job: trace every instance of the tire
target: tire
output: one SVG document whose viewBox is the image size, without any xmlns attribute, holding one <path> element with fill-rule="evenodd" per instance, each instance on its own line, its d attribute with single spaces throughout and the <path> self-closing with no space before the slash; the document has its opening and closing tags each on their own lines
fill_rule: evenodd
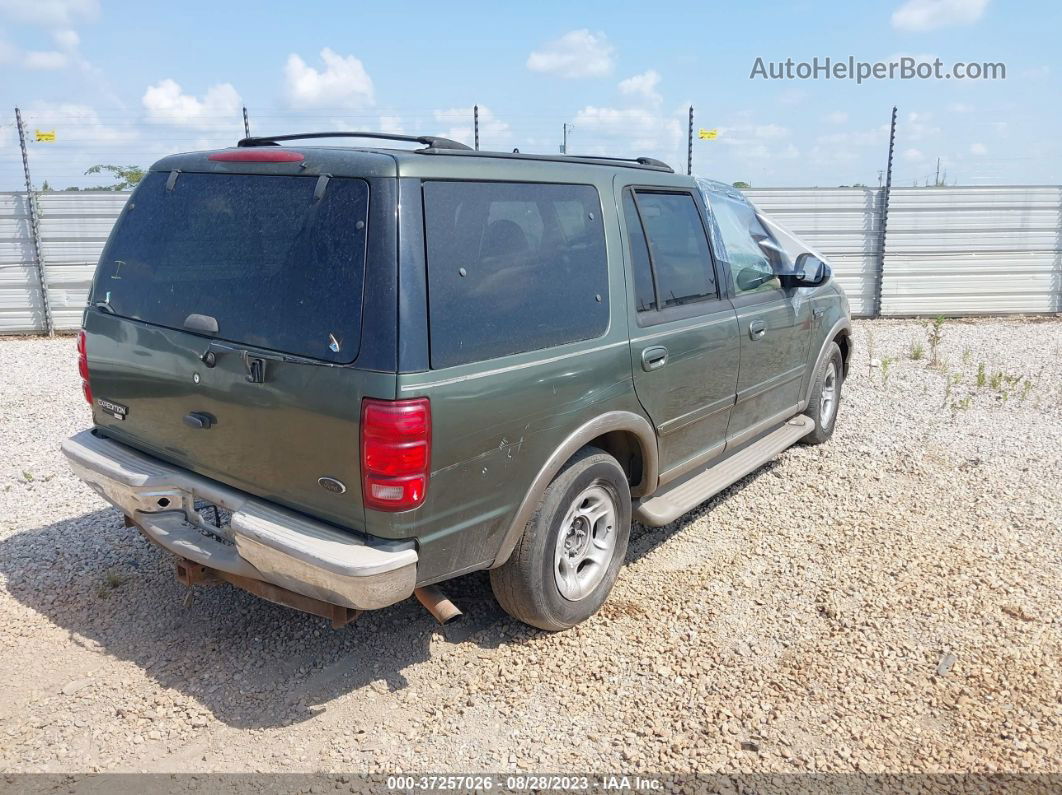
<svg viewBox="0 0 1062 795">
<path fill-rule="evenodd" d="M 614 458 L 597 448 L 585 447 L 570 460 L 549 485 L 509 559 L 501 566 L 491 571 L 491 585 L 497 601 L 509 615 L 527 624 L 548 631 L 558 631 L 572 627 L 594 614 L 606 600 L 625 557 L 631 527 L 631 499 L 626 474 Z"/>
<path fill-rule="evenodd" d="M 822 444 L 831 438 L 834 430 L 840 406 L 842 386 L 844 378 L 843 361 L 840 349 L 835 342 L 830 342 L 827 354 L 814 376 L 814 384 L 805 414 L 812 418 L 816 424 L 815 430 L 803 438 L 800 442 L 810 445 Z M 828 396 L 831 400 L 824 400 L 824 396 Z"/>
</svg>

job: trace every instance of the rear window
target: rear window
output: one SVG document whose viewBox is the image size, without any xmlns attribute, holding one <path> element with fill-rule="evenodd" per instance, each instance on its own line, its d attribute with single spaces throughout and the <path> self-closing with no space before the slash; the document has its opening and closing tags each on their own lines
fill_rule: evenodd
<svg viewBox="0 0 1062 795">
<path fill-rule="evenodd" d="M 607 260 L 599 197 L 594 187 L 581 185 L 475 182 L 428 182 L 423 185 L 428 269 L 431 366 L 441 368 L 595 338 L 605 333 L 609 321 Z"/>
<path fill-rule="evenodd" d="M 94 284 L 92 302 L 106 302 L 114 314 L 181 330 L 190 315 L 206 315 L 218 321 L 216 338 L 334 362 L 350 362 L 356 358 L 359 346 L 368 194 L 368 183 L 359 179 L 330 178 L 320 196 L 317 176 L 267 176 L 182 173 L 167 191 L 168 173 L 151 172 L 137 189 L 103 252 Z"/>
</svg>

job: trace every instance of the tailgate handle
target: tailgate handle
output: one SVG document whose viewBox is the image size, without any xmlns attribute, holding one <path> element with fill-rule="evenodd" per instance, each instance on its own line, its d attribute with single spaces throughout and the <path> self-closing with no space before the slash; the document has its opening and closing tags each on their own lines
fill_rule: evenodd
<svg viewBox="0 0 1062 795">
<path fill-rule="evenodd" d="M 208 429 L 214 424 L 216 424 L 216 418 L 211 414 L 204 412 L 191 412 L 183 417 L 184 424 L 193 428 L 204 429 Z"/>
</svg>

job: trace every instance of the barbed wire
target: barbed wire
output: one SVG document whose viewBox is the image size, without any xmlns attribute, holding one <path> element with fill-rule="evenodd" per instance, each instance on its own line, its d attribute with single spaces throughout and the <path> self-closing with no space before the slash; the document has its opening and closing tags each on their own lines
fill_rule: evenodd
<svg viewBox="0 0 1062 795">
<path fill-rule="evenodd" d="M 96 111 L 88 107 L 31 108 L 22 108 L 34 185 L 74 182 L 74 186 L 101 187 L 113 181 L 108 174 L 85 175 L 87 168 L 99 164 L 146 167 L 166 154 L 231 146 L 244 135 L 243 109 L 211 116 L 141 109 Z M 571 123 L 582 118 L 579 110 L 557 107 L 496 113 L 489 103 L 479 103 L 481 148 L 557 153 L 563 124 L 569 124 L 569 152 L 661 156 L 679 171 L 685 160 L 686 130 L 685 109 L 653 111 L 639 106 L 611 109 L 629 114 L 630 130 L 589 122 Z M 472 144 L 474 102 L 447 107 L 397 106 L 364 108 L 320 107 L 306 110 L 248 106 L 251 135 L 318 130 L 391 130 L 414 134 L 449 134 Z M 1058 144 L 1054 136 L 1023 140 L 1024 155 L 992 155 L 941 156 L 950 184 L 959 177 L 964 184 L 1014 183 L 1013 169 L 1057 155 Z M 882 162 L 889 133 L 877 118 L 861 126 L 856 118 L 851 125 L 863 139 L 852 146 L 861 154 L 847 178 L 835 181 L 875 186 L 880 170 L 866 154 L 880 145 Z M 895 168 L 893 182 L 899 186 L 937 179 L 933 170 L 926 171 L 936 154 L 921 136 L 909 133 L 912 122 L 901 119 L 897 134 L 897 148 L 924 148 L 924 159 Z M 24 181 L 15 120 L 0 120 L 0 190 L 22 188 Z M 695 162 L 709 165 L 702 173 L 710 173 L 742 159 L 742 147 L 756 143 L 770 150 L 779 140 L 739 141 L 725 138 L 718 144 L 697 151 Z M 743 178 L 766 178 L 784 164 L 769 153 L 759 163 L 746 158 L 740 166 Z M 1000 129 L 1001 122 L 973 117 L 962 125 L 975 134 Z M 1013 128 L 1031 129 L 1038 119 L 1031 115 L 1008 115 L 1006 122 Z M 56 132 L 56 141 L 36 142 L 35 131 Z M 757 125 L 744 122 L 729 128 L 743 134 Z M 780 138 L 781 146 L 794 139 Z M 643 148 L 641 141 L 656 142 Z M 823 180 L 808 178 L 807 184 Z M 772 126 L 768 119 L 759 126 Z"/>
</svg>

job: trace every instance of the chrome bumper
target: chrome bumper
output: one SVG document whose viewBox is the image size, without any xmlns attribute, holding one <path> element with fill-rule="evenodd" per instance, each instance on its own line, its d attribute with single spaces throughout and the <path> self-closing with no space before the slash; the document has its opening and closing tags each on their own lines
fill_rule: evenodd
<svg viewBox="0 0 1062 795">
<path fill-rule="evenodd" d="M 101 496 L 129 516 L 152 540 L 179 556 L 208 567 L 243 577 L 261 580 L 328 603 L 364 610 L 385 607 L 407 598 L 414 590 L 418 557 L 413 541 L 392 541 L 346 532 L 169 464 L 114 441 L 85 430 L 64 441 L 61 448 L 73 471 Z M 200 515 L 195 506 L 198 499 L 231 511 L 231 520 L 219 529 Z"/>
</svg>

